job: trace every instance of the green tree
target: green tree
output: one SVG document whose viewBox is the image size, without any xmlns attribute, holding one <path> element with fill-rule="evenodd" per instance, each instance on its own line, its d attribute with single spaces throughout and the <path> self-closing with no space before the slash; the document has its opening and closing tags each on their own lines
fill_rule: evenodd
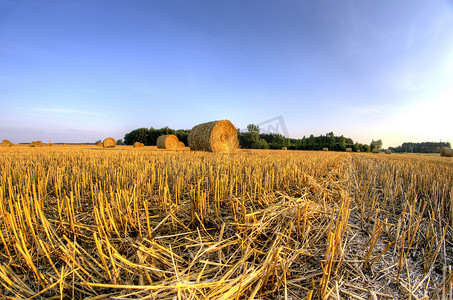
<svg viewBox="0 0 453 300">
<path fill-rule="evenodd" d="M 372 143 L 371 141 L 370 146 L 371 150 L 376 149 L 380 149 L 378 150 L 382 149 L 382 146 L 383 144 L 381 139 L 377 140 L 372 140 Z"/>
<path fill-rule="evenodd" d="M 342 135 L 341 137 L 340 135 L 339 142 L 339 150 L 342 151 L 346 151 L 346 138 Z"/>
<path fill-rule="evenodd" d="M 260 140 L 256 141 L 252 144 L 252 148 L 257 149 L 269 149 L 270 147 L 266 140 L 262 139 L 258 139 Z"/>
<path fill-rule="evenodd" d="M 256 125 L 252 124 L 248 124 L 250 125 L 247 125 L 247 129 L 249 134 L 250 134 L 250 137 L 253 142 L 259 141 L 260 136 L 259 138 L 260 128 Z"/>
<path fill-rule="evenodd" d="M 123 140 L 122 139 L 118 139 L 116 142 L 116 145 L 123 145 Z"/>
</svg>

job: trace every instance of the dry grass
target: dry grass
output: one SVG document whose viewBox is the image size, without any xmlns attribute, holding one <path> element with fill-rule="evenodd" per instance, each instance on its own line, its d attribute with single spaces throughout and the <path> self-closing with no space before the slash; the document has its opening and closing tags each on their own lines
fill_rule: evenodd
<svg viewBox="0 0 453 300">
<path fill-rule="evenodd" d="M 1 149 L 0 157 L 0 292 L 4 298 L 87 299 L 138 299 L 429 299 L 451 299 L 453 200 L 453 161 L 437 157 L 351 155 L 331 152 L 269 151 L 250 150 L 221 155 L 203 152 L 135 150 L 126 147 L 113 151 L 97 150 L 95 146 L 84 148 L 67 146 L 35 151 L 25 147 Z"/>
</svg>

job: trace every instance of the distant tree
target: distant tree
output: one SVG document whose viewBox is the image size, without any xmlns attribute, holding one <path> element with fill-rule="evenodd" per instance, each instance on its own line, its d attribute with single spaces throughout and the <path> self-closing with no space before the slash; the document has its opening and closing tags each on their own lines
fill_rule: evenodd
<svg viewBox="0 0 453 300">
<path fill-rule="evenodd" d="M 361 151 L 364 152 L 369 152 L 371 151 L 370 146 L 366 144 L 362 144 L 361 147 Z"/>
<path fill-rule="evenodd" d="M 341 136 L 340 136 L 338 144 L 339 148 L 339 151 L 346 151 L 346 139 L 343 135 Z"/>
<path fill-rule="evenodd" d="M 122 139 L 118 139 L 116 142 L 116 145 L 123 145 L 123 140 Z"/>
<path fill-rule="evenodd" d="M 250 139 L 251 137 L 252 142 L 256 142 L 258 141 L 260 137 L 259 138 L 260 129 L 257 125 L 251 124 L 250 123 L 247 127 L 248 132 L 250 135 Z"/>
<path fill-rule="evenodd" d="M 410 153 L 439 153 L 441 148 L 444 147 L 450 148 L 451 146 L 449 142 L 424 142 L 418 143 L 406 142 L 401 145 L 397 147 L 390 147 L 389 149 L 393 152 L 399 153 L 403 152 Z"/>
<path fill-rule="evenodd" d="M 96 145 L 103 142 L 101 141 L 103 140 L 97 140 L 95 143 Z"/>
<path fill-rule="evenodd" d="M 270 147 L 266 140 L 262 139 L 258 139 L 260 140 L 256 141 L 252 144 L 252 148 L 257 149 L 269 149 Z"/>
<path fill-rule="evenodd" d="M 150 145 L 149 136 L 149 130 L 146 128 L 138 128 L 126 134 L 124 138 L 124 143 L 127 145 L 131 145 L 135 142 L 140 142 L 146 145 Z"/>
<path fill-rule="evenodd" d="M 381 139 L 377 140 L 372 140 L 372 143 L 371 141 L 370 146 L 371 150 L 376 149 L 380 149 L 378 150 L 382 149 L 382 146 L 383 144 Z"/>
</svg>

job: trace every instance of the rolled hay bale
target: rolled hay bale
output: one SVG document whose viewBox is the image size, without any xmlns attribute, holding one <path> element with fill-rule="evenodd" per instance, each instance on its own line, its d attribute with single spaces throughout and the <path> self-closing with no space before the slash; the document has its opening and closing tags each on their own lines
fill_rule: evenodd
<svg viewBox="0 0 453 300">
<path fill-rule="evenodd" d="M 168 149 L 170 150 L 179 148 L 179 140 L 176 135 L 172 134 L 168 135 L 163 135 L 159 136 L 156 142 L 157 146 L 157 148 L 164 149 Z"/>
<path fill-rule="evenodd" d="M 378 149 L 374 149 L 373 148 L 372 153 L 378 153 L 381 151 Z"/>
<path fill-rule="evenodd" d="M 385 154 L 392 154 L 392 151 L 390 149 L 386 149 L 388 150 L 385 150 Z"/>
<path fill-rule="evenodd" d="M 97 147 L 103 147 L 103 144 L 99 142 L 99 143 L 96 144 Z"/>
<path fill-rule="evenodd" d="M 352 152 L 352 148 L 346 148 L 346 152 Z"/>
<path fill-rule="evenodd" d="M 442 147 L 440 153 L 441 156 L 444 157 L 453 157 L 453 149 L 448 148 L 444 147 Z"/>
<path fill-rule="evenodd" d="M 31 147 L 43 147 L 43 145 L 42 141 L 32 141 L 30 144 Z"/>
<path fill-rule="evenodd" d="M 47 145 L 49 147 L 53 146 L 52 143 L 49 142 Z"/>
<path fill-rule="evenodd" d="M 102 142 L 104 148 L 115 148 L 116 144 L 116 142 L 114 138 L 110 137 L 109 137 L 105 139 L 104 138 L 103 144 Z"/>
<path fill-rule="evenodd" d="M 140 148 L 144 147 L 144 144 L 139 142 L 135 142 L 133 145 L 134 148 Z"/>
<path fill-rule="evenodd" d="M 3 140 L 2 143 L 2 147 L 11 147 L 13 146 L 13 142 L 12 144 L 9 140 Z"/>
<path fill-rule="evenodd" d="M 357 150 L 357 153 L 360 153 L 361 151 L 362 150 Z"/>
<path fill-rule="evenodd" d="M 323 148 L 323 151 L 328 151 L 328 148 Z"/>
<path fill-rule="evenodd" d="M 188 136 L 188 143 L 191 150 L 199 151 L 228 152 L 236 150 L 239 145 L 237 134 L 237 130 L 231 122 L 227 120 L 221 120 L 219 121 L 214 121 L 200 124 L 193 127 Z"/>
<path fill-rule="evenodd" d="M 185 145 L 181 140 L 178 145 L 180 149 L 181 148 L 185 148 Z"/>
<path fill-rule="evenodd" d="M 282 150 L 287 150 L 287 147 L 282 147 Z"/>
</svg>

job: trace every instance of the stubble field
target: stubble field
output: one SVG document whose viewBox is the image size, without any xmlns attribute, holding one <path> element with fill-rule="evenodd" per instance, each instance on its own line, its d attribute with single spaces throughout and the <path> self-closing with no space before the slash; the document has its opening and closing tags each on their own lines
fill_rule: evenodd
<svg viewBox="0 0 453 300">
<path fill-rule="evenodd" d="M 453 159 L 445 157 L 325 152 L 240 150 L 231 154 L 158 150 L 148 147 L 137 149 L 130 147 L 103 149 L 90 146 L 58 146 L 39 148 L 16 146 L 11 148 L 0 148 L 0 291 L 3 298 L 68 299 L 346 299 L 451 299 L 453 251 Z"/>
</svg>

